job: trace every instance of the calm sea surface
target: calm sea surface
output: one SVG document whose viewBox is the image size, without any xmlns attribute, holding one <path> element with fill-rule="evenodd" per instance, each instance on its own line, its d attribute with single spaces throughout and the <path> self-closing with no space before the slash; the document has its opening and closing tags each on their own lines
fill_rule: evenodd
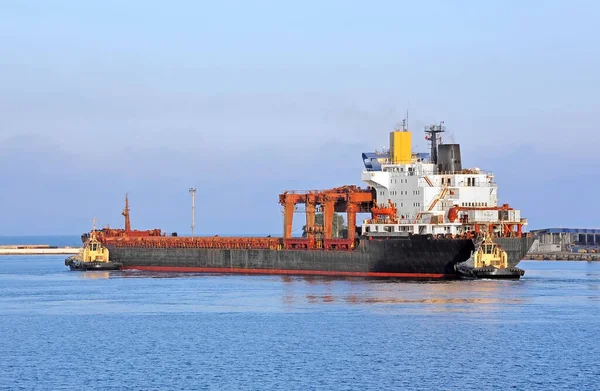
<svg viewBox="0 0 600 391">
<path fill-rule="evenodd" d="M 71 272 L 64 265 L 62 256 L 0 256 L 0 389 L 47 390 L 111 389 L 171 390 L 196 389 L 251 390 L 280 389 L 356 390 L 421 389 L 425 390 L 552 389 L 591 390 L 600 388 L 600 263 L 570 262 L 521 262 L 526 274 L 521 281 L 475 281 L 420 283 L 297 277 L 154 274 L 142 272 Z"/>
</svg>

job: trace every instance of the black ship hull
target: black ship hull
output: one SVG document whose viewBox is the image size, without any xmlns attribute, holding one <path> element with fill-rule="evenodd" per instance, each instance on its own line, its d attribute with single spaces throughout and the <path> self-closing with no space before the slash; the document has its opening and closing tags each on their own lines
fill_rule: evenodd
<svg viewBox="0 0 600 391">
<path fill-rule="evenodd" d="M 110 243 L 104 243 L 111 253 L 111 261 L 123 264 L 122 269 L 174 272 L 220 273 L 317 275 L 330 276 L 347 276 L 416 279 L 441 279 L 458 277 L 453 265 L 467 260 L 474 249 L 473 241 L 466 239 L 436 239 L 426 236 L 414 235 L 409 237 L 361 240 L 356 248 L 350 251 L 302 250 L 232 249 L 179 248 L 120 247 Z"/>
<path fill-rule="evenodd" d="M 494 238 L 494 241 L 507 253 L 508 257 L 508 266 L 512 268 L 516 267 L 520 261 L 524 259 L 526 255 L 531 248 L 535 239 L 532 237 L 510 238 Z"/>
</svg>

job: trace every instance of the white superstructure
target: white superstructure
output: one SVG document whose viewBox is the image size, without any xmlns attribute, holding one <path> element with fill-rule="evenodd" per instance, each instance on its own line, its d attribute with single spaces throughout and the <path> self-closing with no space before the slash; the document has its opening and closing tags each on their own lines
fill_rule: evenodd
<svg viewBox="0 0 600 391">
<path fill-rule="evenodd" d="M 397 209 L 396 217 L 388 215 L 381 219 L 371 219 L 363 221 L 363 232 L 407 232 L 440 235 L 473 235 L 477 233 L 488 231 L 500 236 L 519 236 L 527 222 L 520 217 L 520 212 L 505 205 L 498 206 L 498 188 L 492 173 L 475 168 L 463 170 L 460 155 L 460 146 L 456 144 L 438 144 L 438 133 L 444 132 L 443 125 L 436 125 L 425 129 L 431 144 L 431 154 L 413 154 L 411 144 L 411 135 L 405 127 L 390 134 L 390 148 L 387 152 L 363 154 L 365 169 L 362 174 L 362 180 L 374 189 L 378 206 Z"/>
</svg>

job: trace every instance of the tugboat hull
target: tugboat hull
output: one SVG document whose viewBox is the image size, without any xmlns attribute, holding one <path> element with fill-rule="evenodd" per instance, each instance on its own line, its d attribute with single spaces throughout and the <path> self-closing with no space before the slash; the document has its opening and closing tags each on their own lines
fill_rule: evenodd
<svg viewBox="0 0 600 391">
<path fill-rule="evenodd" d="M 65 260 L 65 266 L 69 266 L 70 270 L 81 271 L 91 271 L 96 270 L 101 271 L 120 270 L 123 265 L 117 262 L 85 262 L 69 259 Z"/>
<path fill-rule="evenodd" d="M 498 268 L 491 266 L 487 267 L 473 268 L 462 265 L 457 265 L 456 270 L 459 275 L 463 278 L 480 279 L 518 279 L 524 275 L 525 271 L 517 267 Z"/>
</svg>

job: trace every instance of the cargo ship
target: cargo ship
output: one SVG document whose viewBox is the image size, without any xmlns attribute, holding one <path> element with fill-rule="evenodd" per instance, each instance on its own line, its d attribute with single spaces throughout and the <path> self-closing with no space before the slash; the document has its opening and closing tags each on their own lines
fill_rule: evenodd
<svg viewBox="0 0 600 391">
<path fill-rule="evenodd" d="M 140 231 L 131 229 L 129 203 L 126 195 L 124 214 L 125 229 L 106 228 L 93 232 L 94 236 L 110 252 L 110 261 L 121 264 L 123 269 L 175 272 L 315 275 L 397 278 L 406 279 L 446 279 L 460 277 L 455 266 L 467 261 L 476 250 L 475 245 L 484 234 L 489 234 L 508 253 L 508 264 L 515 265 L 522 259 L 533 243 L 533 239 L 522 230 L 528 222 L 520 217 L 520 211 L 506 205 L 498 206 L 497 187 L 492 174 L 478 169 L 462 169 L 459 144 L 443 144 L 440 134 L 445 131 L 443 123 L 425 128 L 426 139 L 430 142 L 430 153 L 412 153 L 412 134 L 404 123 L 390 133 L 390 149 L 363 153 L 364 168 L 361 178 L 369 187 L 345 186 L 327 190 L 286 191 L 278 196 L 283 210 L 283 235 L 279 237 L 185 237 L 165 233 L 158 229 Z M 299 204 L 305 206 L 305 228 L 303 237 L 292 236 L 292 221 Z M 334 213 L 346 213 L 347 230 L 340 238 L 333 229 Z M 367 218 L 357 227 L 357 214 L 367 214 Z M 85 244 L 89 241 L 90 233 L 81 236 Z M 317 223 L 317 214 L 322 214 L 322 224 Z"/>
</svg>

